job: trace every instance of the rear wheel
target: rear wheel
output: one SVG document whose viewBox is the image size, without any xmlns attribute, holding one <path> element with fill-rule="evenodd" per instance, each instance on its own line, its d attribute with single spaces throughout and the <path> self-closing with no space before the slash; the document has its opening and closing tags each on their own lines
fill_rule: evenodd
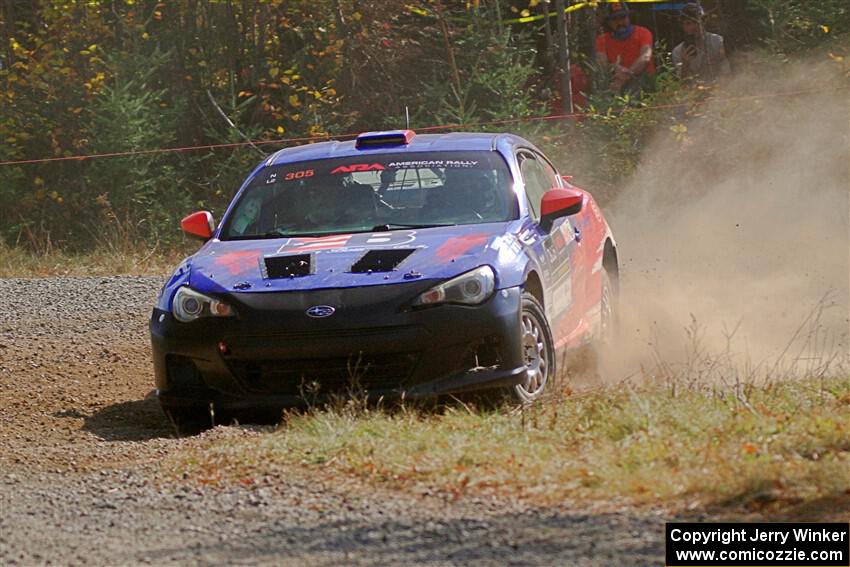
<svg viewBox="0 0 850 567">
<path fill-rule="evenodd" d="M 604 360 L 611 355 L 615 346 L 618 333 L 618 293 L 617 282 L 604 268 L 601 273 L 601 290 L 599 319 L 597 331 L 586 351 L 587 356 L 582 373 L 586 375 L 596 383 L 602 380 L 607 373 Z"/>
<path fill-rule="evenodd" d="M 608 272 L 608 270 L 603 268 L 601 275 L 601 290 L 600 311 L 599 332 L 597 340 L 603 348 L 612 346 L 616 339 L 618 324 L 618 291 L 616 282 Z"/>
<path fill-rule="evenodd" d="M 552 333 L 542 306 L 534 296 L 528 293 L 523 293 L 521 300 L 522 304 L 520 319 L 522 348 L 527 370 L 524 380 L 510 389 L 514 399 L 523 404 L 531 403 L 543 393 L 549 381 L 554 377 L 556 369 L 556 360 Z"/>
</svg>

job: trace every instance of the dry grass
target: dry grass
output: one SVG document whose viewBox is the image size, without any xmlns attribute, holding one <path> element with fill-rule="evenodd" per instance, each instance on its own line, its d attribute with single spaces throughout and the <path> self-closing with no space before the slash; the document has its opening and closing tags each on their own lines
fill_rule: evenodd
<svg viewBox="0 0 850 567">
<path fill-rule="evenodd" d="M 521 411 L 475 409 L 459 403 L 441 411 L 404 408 L 389 410 L 370 408 L 353 401 L 340 406 L 287 415 L 277 430 L 257 435 L 203 439 L 193 449 L 163 464 L 172 475 L 205 483 L 247 482 L 294 467 L 305 468 L 318 475 L 352 475 L 369 482 L 401 489 L 422 487 L 456 496 L 466 493 L 509 494 L 547 505 L 570 500 L 622 500 L 634 504 L 678 504 L 689 507 L 740 504 L 750 508 L 785 507 L 844 494 L 850 489 L 850 378 L 781 382 L 750 390 L 746 405 L 733 392 L 689 387 L 675 391 L 666 386 L 619 386 L 578 395 L 561 395 Z"/>
<path fill-rule="evenodd" d="M 0 242 L 0 277 L 7 278 L 47 277 L 52 276 L 101 276 L 124 275 L 165 275 L 171 272 L 180 260 L 188 254 L 187 250 L 161 250 L 157 247 L 147 248 L 140 245 L 115 247 L 111 246 L 98 246 L 94 250 L 83 253 L 68 252 L 60 248 L 48 246 L 35 251 L 17 247 L 11 247 Z"/>
<path fill-rule="evenodd" d="M 167 475 L 204 483 L 253 482 L 267 476 L 281 476 L 297 467 L 311 475 L 353 479 L 390 488 L 436 492 L 456 497 L 467 493 L 508 495 L 547 505 L 569 500 L 662 505 L 684 509 L 709 508 L 777 514 L 826 505 L 831 508 L 810 518 L 833 517 L 850 512 L 850 374 L 819 322 L 830 297 L 825 296 L 797 329 L 778 358 L 758 364 L 734 356 L 731 331 L 721 352 L 704 344 L 701 328 L 695 321 L 686 330 L 686 357 L 677 363 L 658 357 L 629 380 L 576 393 L 562 384 L 551 389 L 548 397 L 529 407 L 474 407 L 458 402 L 439 409 L 415 407 L 376 408 L 354 399 L 300 413 L 288 413 L 276 430 L 246 435 L 211 435 L 195 441 L 188 450 L 162 464 Z"/>
</svg>

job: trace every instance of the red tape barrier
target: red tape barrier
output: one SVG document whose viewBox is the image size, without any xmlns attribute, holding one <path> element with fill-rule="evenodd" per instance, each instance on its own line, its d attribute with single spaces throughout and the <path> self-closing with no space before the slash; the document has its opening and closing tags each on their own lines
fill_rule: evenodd
<svg viewBox="0 0 850 567">
<path fill-rule="evenodd" d="M 81 161 L 89 159 L 146 155 L 239 147 L 254 145 L 283 144 L 326 141 L 336 139 L 355 138 L 361 132 L 344 134 L 290 138 L 271 140 L 263 140 L 229 143 L 152 149 L 105 153 L 18 160 L 0 161 L 0 166 L 22 165 L 66 161 Z M 453 130 L 474 127 L 500 125 L 528 122 L 575 119 L 599 114 L 581 112 L 556 115 L 497 120 L 473 123 L 440 125 L 415 128 L 416 132 L 425 132 L 443 130 Z M 699 102 L 725 102 L 794 96 L 823 92 L 822 88 L 796 91 L 711 99 Z M 693 105 L 693 101 L 646 107 L 627 107 L 620 110 L 623 112 L 639 112 L 687 107 Z"/>
</svg>

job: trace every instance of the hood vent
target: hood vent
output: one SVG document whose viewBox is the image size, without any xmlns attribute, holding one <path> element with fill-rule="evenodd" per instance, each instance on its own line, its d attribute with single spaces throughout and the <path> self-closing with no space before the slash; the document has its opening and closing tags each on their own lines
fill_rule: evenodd
<svg viewBox="0 0 850 567">
<path fill-rule="evenodd" d="M 379 249 L 375 250 L 370 250 L 351 266 L 350 272 L 353 273 L 388 272 L 392 271 L 401 263 L 415 251 L 415 249 Z"/>
<path fill-rule="evenodd" d="M 313 273 L 313 267 L 312 256 L 309 254 L 298 254 L 294 255 L 270 256 L 264 257 L 266 277 L 272 279 L 307 276 Z"/>
</svg>

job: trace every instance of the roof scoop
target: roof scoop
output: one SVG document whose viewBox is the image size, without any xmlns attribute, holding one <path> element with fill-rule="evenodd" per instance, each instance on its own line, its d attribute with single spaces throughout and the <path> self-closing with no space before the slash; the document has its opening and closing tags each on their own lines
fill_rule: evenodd
<svg viewBox="0 0 850 567">
<path fill-rule="evenodd" d="M 363 133 L 358 136 L 355 143 L 355 147 L 359 149 L 363 148 L 384 147 L 399 146 L 409 144 L 415 135 L 414 130 L 403 130 L 381 131 Z"/>
</svg>

